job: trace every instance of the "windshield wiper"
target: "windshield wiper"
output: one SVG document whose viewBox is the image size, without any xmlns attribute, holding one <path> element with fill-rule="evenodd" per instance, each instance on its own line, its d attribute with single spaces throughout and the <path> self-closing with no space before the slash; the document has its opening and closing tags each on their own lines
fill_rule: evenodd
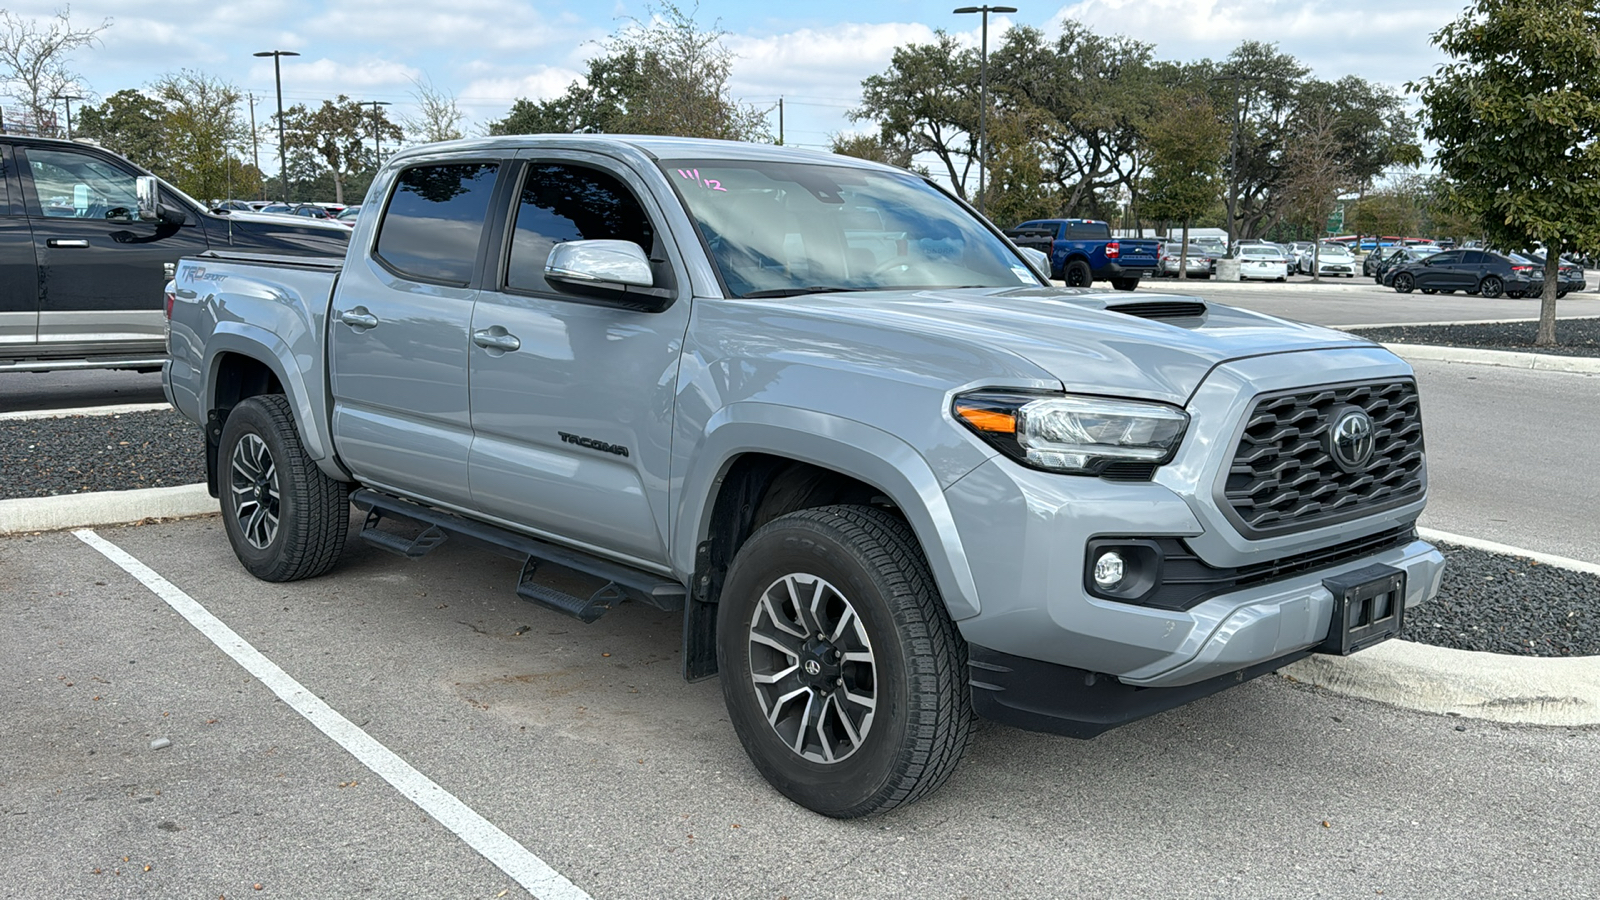
<svg viewBox="0 0 1600 900">
<path fill-rule="evenodd" d="M 773 289 L 748 292 L 739 296 L 744 299 L 789 297 L 812 294 L 843 292 L 851 292 L 875 289 L 870 288 L 829 286 L 809 286 L 801 288 Z"/>
</svg>

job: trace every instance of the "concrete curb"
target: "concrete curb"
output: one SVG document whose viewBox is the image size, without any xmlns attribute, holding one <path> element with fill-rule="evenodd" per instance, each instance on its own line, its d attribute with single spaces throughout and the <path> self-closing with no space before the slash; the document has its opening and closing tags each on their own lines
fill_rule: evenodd
<svg viewBox="0 0 1600 900">
<path fill-rule="evenodd" d="M 167 402 L 155 403 L 110 405 L 67 409 L 33 410 L 0 412 L 0 421 L 27 420 L 81 416 L 116 415 L 132 413 L 168 410 L 173 408 Z"/>
<path fill-rule="evenodd" d="M 1600 357 L 1577 357 L 1548 354 L 1487 350 L 1467 348 L 1392 343 L 1382 345 L 1407 361 L 1422 360 L 1463 364 L 1486 365 L 1581 374 L 1600 374 Z"/>
<path fill-rule="evenodd" d="M 220 510 L 218 499 L 210 496 L 204 483 L 171 487 L 70 494 L 39 498 L 20 498 L 0 500 L 0 535 L 126 524 L 157 518 L 178 518 L 217 514 Z"/>
</svg>

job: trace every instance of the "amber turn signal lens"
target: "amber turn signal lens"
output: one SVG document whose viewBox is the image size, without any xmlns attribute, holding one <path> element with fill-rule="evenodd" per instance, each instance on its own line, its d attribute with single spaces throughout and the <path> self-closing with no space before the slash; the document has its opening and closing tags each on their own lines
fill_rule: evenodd
<svg viewBox="0 0 1600 900">
<path fill-rule="evenodd" d="M 1016 426 L 1014 414 L 986 409 L 957 405 L 956 412 L 962 419 L 977 430 L 990 433 L 1015 434 Z"/>
</svg>

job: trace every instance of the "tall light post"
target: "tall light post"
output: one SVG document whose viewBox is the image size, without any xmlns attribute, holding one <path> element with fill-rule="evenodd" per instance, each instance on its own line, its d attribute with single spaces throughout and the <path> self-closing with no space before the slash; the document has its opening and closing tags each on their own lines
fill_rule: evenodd
<svg viewBox="0 0 1600 900">
<path fill-rule="evenodd" d="M 82 100 L 82 96 L 67 94 L 60 94 L 56 95 L 52 95 L 53 99 L 59 99 L 65 101 L 66 119 L 66 140 L 72 140 L 71 114 L 71 109 L 70 105 L 72 100 Z"/>
<path fill-rule="evenodd" d="M 370 105 L 373 109 L 373 132 L 375 147 L 375 171 L 381 163 L 381 143 L 380 130 L 379 107 L 391 105 L 388 101 L 369 100 L 359 102 L 363 105 Z"/>
<path fill-rule="evenodd" d="M 272 57 L 274 61 L 275 79 L 277 95 L 277 110 L 280 150 L 280 170 L 283 198 L 283 202 L 288 202 L 289 196 L 286 157 L 285 122 L 284 124 L 281 82 L 281 57 L 288 56 L 294 57 L 301 55 L 296 51 L 273 50 L 253 53 L 255 57 Z"/>
<path fill-rule="evenodd" d="M 952 10 L 956 14 L 981 13 L 982 21 L 980 59 L 980 130 L 978 146 L 979 172 L 979 191 L 977 207 L 982 213 L 985 209 L 987 156 L 986 127 L 987 105 L 986 73 L 987 67 L 987 24 L 988 16 L 991 12 L 999 14 L 1014 13 L 1018 11 L 1015 7 L 982 5 L 963 7 Z"/>
</svg>

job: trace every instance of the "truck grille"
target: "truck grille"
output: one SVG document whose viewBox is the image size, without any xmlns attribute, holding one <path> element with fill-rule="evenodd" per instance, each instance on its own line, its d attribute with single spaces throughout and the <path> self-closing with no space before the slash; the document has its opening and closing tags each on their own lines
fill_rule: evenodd
<svg viewBox="0 0 1600 900">
<path fill-rule="evenodd" d="M 1418 500 L 1425 488 L 1423 435 L 1418 394 L 1414 380 L 1405 380 L 1334 386 L 1266 396 L 1258 401 L 1239 440 L 1225 484 L 1225 511 L 1245 536 L 1267 536 L 1310 529 L 1361 517 Z M 1348 406 L 1360 407 L 1372 418 L 1374 445 L 1370 461 L 1356 472 L 1347 471 L 1334 461 L 1326 444 L 1334 412 Z"/>
</svg>

